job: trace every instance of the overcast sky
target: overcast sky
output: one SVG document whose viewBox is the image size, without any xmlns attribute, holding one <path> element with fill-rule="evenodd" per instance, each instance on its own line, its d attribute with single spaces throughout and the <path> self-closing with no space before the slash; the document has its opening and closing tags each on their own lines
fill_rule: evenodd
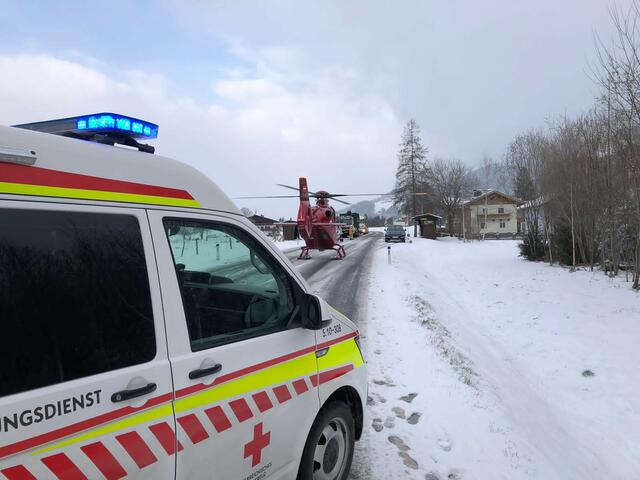
<svg viewBox="0 0 640 480">
<path fill-rule="evenodd" d="M 157 152 L 191 164 L 205 172 L 231 196 L 287 194 L 274 183 L 296 184 L 298 175 L 309 176 L 310 188 L 341 192 L 389 191 L 393 187 L 397 146 L 403 125 L 411 116 L 418 121 L 431 156 L 455 156 L 475 167 L 485 155 L 500 159 L 509 140 L 521 130 L 544 125 L 547 119 L 579 113 L 591 106 L 597 89 L 589 78 L 589 62 L 594 60 L 594 33 L 610 38 L 609 0 L 541 0 L 307 1 L 182 1 L 37 2 L 0 0 L 0 124 L 10 124 L 112 110 L 160 124 Z M 298 207 L 295 200 L 237 202 L 269 216 L 294 216 Z"/>
</svg>

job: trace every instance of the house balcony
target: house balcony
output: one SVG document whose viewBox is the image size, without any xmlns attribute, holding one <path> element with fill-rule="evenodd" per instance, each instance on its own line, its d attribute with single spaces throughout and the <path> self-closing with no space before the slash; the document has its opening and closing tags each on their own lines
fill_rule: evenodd
<svg viewBox="0 0 640 480">
<path fill-rule="evenodd" d="M 512 212 L 505 212 L 501 213 L 495 212 L 487 212 L 486 215 L 487 218 L 509 217 L 514 213 Z M 482 212 L 478 212 L 476 215 L 477 218 L 483 218 L 486 214 Z"/>
</svg>

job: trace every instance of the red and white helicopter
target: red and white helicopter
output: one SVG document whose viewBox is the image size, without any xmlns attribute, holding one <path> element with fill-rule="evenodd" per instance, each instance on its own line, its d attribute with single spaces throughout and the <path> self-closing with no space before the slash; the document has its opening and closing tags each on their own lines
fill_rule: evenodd
<svg viewBox="0 0 640 480">
<path fill-rule="evenodd" d="M 240 199 L 275 198 L 299 198 L 300 202 L 296 223 L 300 236 L 305 240 L 305 246 L 301 248 L 299 259 L 310 259 L 309 250 L 317 250 L 321 251 L 332 249 L 336 251 L 336 259 L 343 259 L 346 255 L 346 251 L 340 243 L 340 236 L 342 223 L 338 222 L 335 209 L 329 205 L 329 199 L 348 205 L 348 203 L 338 199 L 335 197 L 358 196 L 374 196 L 386 194 L 332 194 L 323 190 L 314 192 L 309 190 L 306 177 L 299 177 L 299 188 L 278 183 L 279 186 L 298 191 L 299 195 L 284 195 L 249 197 L 235 197 Z M 311 206 L 310 197 L 315 198 L 315 205 Z M 291 223 L 281 223 L 278 225 L 287 225 Z"/>
</svg>

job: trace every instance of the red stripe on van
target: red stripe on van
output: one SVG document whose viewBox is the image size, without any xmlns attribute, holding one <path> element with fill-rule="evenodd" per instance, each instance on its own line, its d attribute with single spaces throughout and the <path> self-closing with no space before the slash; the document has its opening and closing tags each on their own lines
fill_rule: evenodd
<svg viewBox="0 0 640 480">
<path fill-rule="evenodd" d="M 286 385 L 281 385 L 276 387 L 275 388 L 274 386 L 273 391 L 277 399 L 281 404 L 284 403 L 292 398 L 292 396 L 289 390 Z"/>
<path fill-rule="evenodd" d="M 252 395 L 254 401 L 260 412 L 264 412 L 268 410 L 273 407 L 273 405 L 268 395 L 265 391 L 261 391 Z"/>
<path fill-rule="evenodd" d="M 120 443 L 139 468 L 142 469 L 158 461 L 157 458 L 137 431 L 133 431 L 120 435 L 116 436 L 116 440 Z"/>
<path fill-rule="evenodd" d="M 253 415 L 252 411 L 251 411 L 249 406 L 244 398 L 240 398 L 229 402 L 229 404 L 239 422 L 242 422 L 252 417 Z"/>
<path fill-rule="evenodd" d="M 322 384 L 337 378 L 349 372 L 354 369 L 354 366 L 351 364 L 331 370 L 319 373 L 319 383 Z"/>
<path fill-rule="evenodd" d="M 218 433 L 226 430 L 232 426 L 230 421 L 220 406 L 216 406 L 205 410 L 205 413 L 211 422 Z"/>
<path fill-rule="evenodd" d="M 118 419 L 150 408 L 172 400 L 173 396 L 171 392 L 150 399 L 140 407 L 132 407 L 128 406 L 73 424 L 33 437 L 11 444 L 0 447 L 0 459 L 56 440 Z"/>
<path fill-rule="evenodd" d="M 156 196 L 194 200 L 188 191 L 172 188 L 105 178 L 36 167 L 3 163 L 0 169 L 0 182 L 78 189 Z"/>
<path fill-rule="evenodd" d="M 54 430 L 17 442 L 0 447 L 0 459 L 28 450 L 95 427 L 167 402 L 173 399 L 173 394 L 169 392 L 148 400 L 142 407 L 125 407 Z M 327 347 L 357 336 L 357 332 L 352 332 L 319 345 L 308 347 L 217 377 L 212 384 L 197 384 L 175 391 L 175 397 L 179 398 L 217 386 L 240 377 Z M 311 375 L 310 380 L 314 387 L 318 387 L 318 380 L 317 375 Z M 6 167 L 21 167 L 23 166 L 3 164 L 0 170 L 0 174 L 4 173 Z M 36 167 L 23 167 L 32 170 Z"/>
<path fill-rule="evenodd" d="M 303 379 L 299 379 L 292 382 L 293 386 L 297 394 L 300 395 L 308 391 L 308 387 L 306 381 Z"/>
<path fill-rule="evenodd" d="M 57 454 L 40 459 L 59 480 L 88 480 L 87 478 L 77 467 L 64 453 Z"/>
<path fill-rule="evenodd" d="M 176 453 L 176 448 L 178 452 L 183 450 L 183 446 L 176 438 L 174 430 L 165 422 L 153 425 L 148 428 L 152 432 L 168 455 L 172 455 Z"/>
<path fill-rule="evenodd" d="M 81 449 L 100 471 L 107 480 L 118 480 L 126 476 L 128 474 L 121 465 L 101 441 L 80 447 Z"/>
<path fill-rule="evenodd" d="M 204 428 L 204 427 L 195 414 L 191 414 L 178 418 L 177 421 L 188 436 L 192 443 L 196 444 L 210 437 Z"/>
<path fill-rule="evenodd" d="M 30 473 L 23 465 L 19 465 L 17 466 L 11 467 L 4 469 L 0 471 L 8 480 L 37 480 L 37 478 Z"/>
</svg>

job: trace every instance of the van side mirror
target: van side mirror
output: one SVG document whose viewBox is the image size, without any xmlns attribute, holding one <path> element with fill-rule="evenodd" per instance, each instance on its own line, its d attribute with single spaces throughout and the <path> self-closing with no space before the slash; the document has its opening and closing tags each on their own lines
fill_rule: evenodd
<svg viewBox="0 0 640 480">
<path fill-rule="evenodd" d="M 322 308 L 320 299 L 313 294 L 305 293 L 302 299 L 301 311 L 302 325 L 304 328 L 312 330 L 317 330 L 321 329 L 329 324 L 332 320 L 322 320 Z"/>
</svg>

